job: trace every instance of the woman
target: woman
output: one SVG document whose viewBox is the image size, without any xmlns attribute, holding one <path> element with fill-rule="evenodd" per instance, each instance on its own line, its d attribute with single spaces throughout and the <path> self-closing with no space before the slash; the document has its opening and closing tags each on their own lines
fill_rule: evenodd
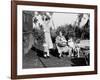
<svg viewBox="0 0 100 80">
<path fill-rule="evenodd" d="M 49 50 L 53 48 L 53 44 L 51 39 L 50 28 L 51 27 L 50 22 L 50 18 L 45 15 L 43 17 L 43 31 L 44 29 L 45 42 L 43 46 L 44 46 L 44 53 L 45 51 L 44 57 L 47 58 L 45 57 L 50 57 Z"/>
</svg>

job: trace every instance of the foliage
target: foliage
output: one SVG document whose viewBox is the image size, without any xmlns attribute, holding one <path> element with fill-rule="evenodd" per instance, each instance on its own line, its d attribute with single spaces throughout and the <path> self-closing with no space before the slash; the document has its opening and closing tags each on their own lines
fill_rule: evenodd
<svg viewBox="0 0 100 80">
<path fill-rule="evenodd" d="M 41 46 L 44 42 L 44 34 L 43 30 L 34 28 L 33 31 L 33 36 L 36 41 L 36 45 L 37 44 Z"/>
<path fill-rule="evenodd" d="M 66 39 L 67 40 L 72 37 L 75 41 L 78 39 L 89 39 L 89 34 L 90 36 L 89 31 L 90 30 L 89 27 L 90 29 L 89 24 L 89 20 L 84 27 L 83 25 L 83 28 L 79 28 L 78 26 L 67 25 L 66 23 L 66 25 L 62 25 L 60 26 L 55 30 L 51 30 L 51 36 L 53 41 L 53 43 L 56 37 L 57 35 L 58 37 L 60 30 L 62 32 Z"/>
<path fill-rule="evenodd" d="M 57 28 L 56 33 L 58 35 L 60 31 L 61 31 L 67 40 L 69 40 L 67 39 L 71 37 L 75 37 L 75 35 L 74 28 L 70 25 L 63 25 L 65 26 L 61 26 Z"/>
</svg>

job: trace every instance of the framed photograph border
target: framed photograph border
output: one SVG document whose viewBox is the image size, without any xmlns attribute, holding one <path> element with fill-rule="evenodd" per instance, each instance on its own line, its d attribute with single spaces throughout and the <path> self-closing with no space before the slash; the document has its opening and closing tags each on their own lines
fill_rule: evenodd
<svg viewBox="0 0 100 80">
<path fill-rule="evenodd" d="M 95 5 L 86 5 L 76 4 L 72 4 L 56 3 L 40 2 L 24 1 L 11 1 L 11 78 L 14 79 L 34 78 L 50 77 L 66 76 L 80 75 L 84 75 L 97 74 L 97 6 Z M 71 8 L 75 8 L 90 9 L 94 9 L 94 71 L 90 71 L 78 72 L 74 72 L 58 73 L 42 74 L 38 74 L 32 75 L 34 74 L 28 75 L 17 75 L 17 56 L 18 58 L 17 53 L 17 5 L 26 5 L 41 6 L 56 7 Z"/>
</svg>

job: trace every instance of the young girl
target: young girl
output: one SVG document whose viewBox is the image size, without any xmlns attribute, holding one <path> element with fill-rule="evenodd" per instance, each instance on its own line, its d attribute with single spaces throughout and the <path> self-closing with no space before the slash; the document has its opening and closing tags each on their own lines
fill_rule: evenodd
<svg viewBox="0 0 100 80">
<path fill-rule="evenodd" d="M 45 51 L 44 57 L 50 57 L 49 50 L 53 48 L 53 44 L 51 39 L 50 28 L 51 27 L 50 22 L 50 18 L 46 18 L 48 17 L 44 15 L 43 18 L 43 27 L 45 39 L 45 42 L 43 46 L 44 46 L 44 53 Z"/>
</svg>

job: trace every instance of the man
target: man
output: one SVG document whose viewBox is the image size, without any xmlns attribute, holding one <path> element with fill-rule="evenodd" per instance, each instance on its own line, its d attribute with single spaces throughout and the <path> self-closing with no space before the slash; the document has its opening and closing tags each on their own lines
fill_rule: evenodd
<svg viewBox="0 0 100 80">
<path fill-rule="evenodd" d="M 60 59 L 62 57 L 62 53 L 68 52 L 71 53 L 71 49 L 67 44 L 67 42 L 64 36 L 63 36 L 61 31 L 60 31 L 58 36 L 56 38 L 56 45 L 58 50 L 59 56 Z"/>
</svg>

